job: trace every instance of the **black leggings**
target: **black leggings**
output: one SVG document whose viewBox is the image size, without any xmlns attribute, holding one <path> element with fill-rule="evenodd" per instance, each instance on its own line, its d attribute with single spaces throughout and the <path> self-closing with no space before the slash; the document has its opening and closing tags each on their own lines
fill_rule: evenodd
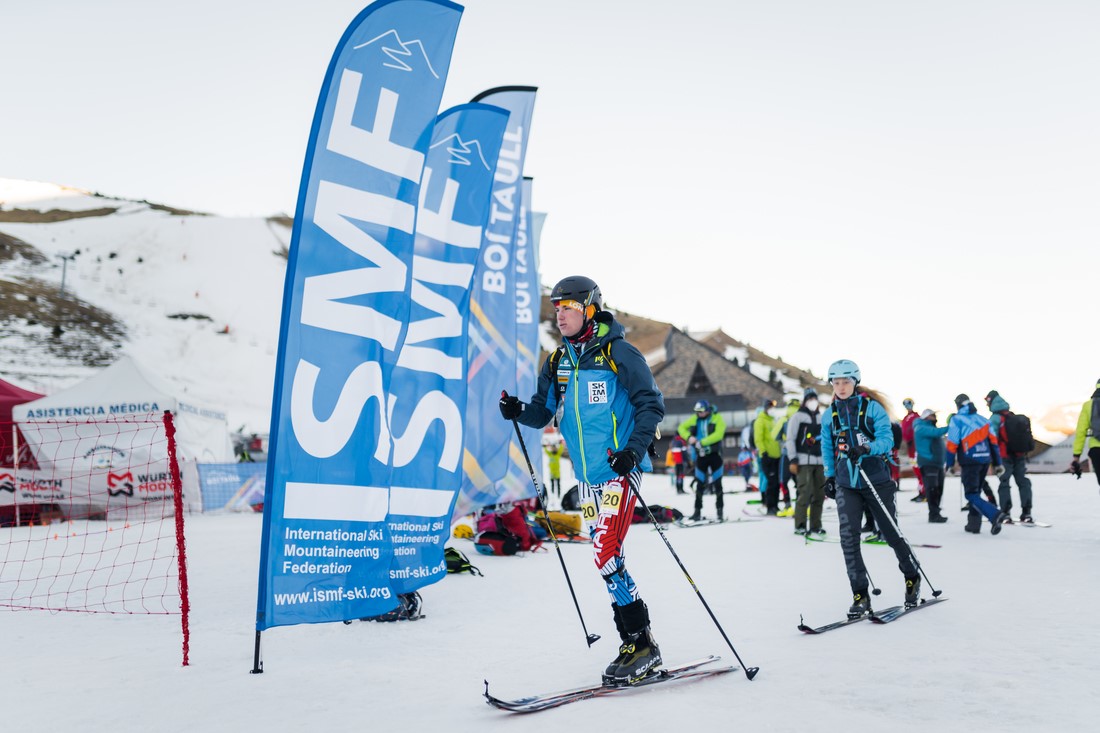
<svg viewBox="0 0 1100 733">
<path fill-rule="evenodd" d="M 1097 479 L 1099 485 L 1100 483 L 1100 446 L 1090 448 L 1087 454 Z"/>
</svg>

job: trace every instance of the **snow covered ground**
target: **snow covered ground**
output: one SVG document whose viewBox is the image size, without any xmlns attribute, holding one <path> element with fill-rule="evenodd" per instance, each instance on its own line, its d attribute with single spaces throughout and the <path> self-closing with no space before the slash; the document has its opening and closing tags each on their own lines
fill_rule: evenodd
<svg viewBox="0 0 1100 733">
<path fill-rule="evenodd" d="M 1095 731 L 1100 635 L 1091 613 L 1100 603 L 1100 547 L 1096 518 L 1100 503 L 1093 477 L 1034 476 L 1036 518 L 1055 524 L 1052 529 L 1006 527 L 1000 536 L 964 534 L 957 478 L 948 479 L 945 525 L 928 525 L 924 506 L 908 502 L 914 484 L 903 482 L 901 527 L 912 541 L 943 545 L 917 551 L 929 577 L 950 601 L 883 627 L 864 623 L 812 638 L 795 630 L 801 613 L 814 626 L 841 618 L 850 600 L 839 544 L 806 543 L 791 533 L 791 521 L 774 519 L 668 531 L 667 536 L 748 666 L 762 668 L 752 683 L 740 671 L 709 680 L 656 687 L 522 717 L 490 709 L 481 699 L 484 678 L 499 696 L 513 697 L 595 681 L 617 646 L 606 593 L 584 544 L 561 547 L 590 630 L 604 637 L 588 650 L 553 549 L 521 557 L 480 557 L 466 540 L 452 540 L 486 576 L 455 575 L 423 590 L 425 618 L 419 622 L 331 624 L 276 628 L 263 632 L 264 675 L 251 675 L 260 515 L 188 516 L 187 530 L 192 597 L 191 666 L 180 667 L 179 617 L 131 617 L 21 611 L 3 613 L 5 728 L 98 731 L 387 730 L 656 730 L 673 725 L 694 730 Z M 651 609 L 654 630 L 668 664 L 716 653 L 737 664 L 656 531 L 636 524 L 627 543 L 630 566 Z M 889 548 L 868 546 L 863 550 L 874 580 L 883 590 L 875 606 L 900 604 L 903 584 Z M 677 497 L 665 476 L 648 476 L 642 489 L 647 502 L 690 508 L 689 497 Z M 749 494 L 727 495 L 728 514 L 738 517 Z M 835 512 L 826 514 L 826 528 L 836 533 Z"/>
</svg>

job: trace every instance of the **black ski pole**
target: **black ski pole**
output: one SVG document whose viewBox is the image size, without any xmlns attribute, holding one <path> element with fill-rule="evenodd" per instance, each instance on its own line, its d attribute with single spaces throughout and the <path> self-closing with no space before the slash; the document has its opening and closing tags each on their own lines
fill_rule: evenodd
<svg viewBox="0 0 1100 733">
<path fill-rule="evenodd" d="M 872 595 L 877 596 L 881 594 L 881 590 L 875 586 L 873 580 L 867 571 L 867 578 L 872 590 L 871 589 Z"/>
<path fill-rule="evenodd" d="M 863 467 L 861 461 L 857 461 L 856 464 L 860 474 L 866 483 L 871 493 L 874 497 L 887 519 L 898 536 L 905 544 L 912 562 L 924 578 L 932 592 L 933 597 L 939 597 L 943 591 L 935 589 L 920 563 L 917 559 L 911 545 L 905 537 L 894 518 L 886 508 L 884 503 L 870 480 Z"/>
<path fill-rule="evenodd" d="M 581 625 L 586 637 L 586 642 L 589 647 L 601 638 L 598 634 L 588 632 L 568 571 L 563 558 L 554 528 L 548 513 L 546 497 L 540 485 L 525 445 L 517 420 L 513 418 L 512 422 L 524 457 L 530 472 L 530 477 L 536 490 L 537 497 L 547 523 L 547 527 L 552 539 L 573 601 L 577 610 Z M 507 393 L 502 391 L 502 397 L 506 397 Z"/>
<path fill-rule="evenodd" d="M 667 538 L 663 528 L 641 496 L 639 490 L 627 476 L 627 484 L 633 492 L 638 502 L 644 507 L 645 511 L 686 578 L 729 647 L 750 681 L 754 678 L 759 671 L 759 667 L 746 667 L 714 613 Z M 608 455 L 612 456 L 612 451 L 608 448 Z"/>
</svg>

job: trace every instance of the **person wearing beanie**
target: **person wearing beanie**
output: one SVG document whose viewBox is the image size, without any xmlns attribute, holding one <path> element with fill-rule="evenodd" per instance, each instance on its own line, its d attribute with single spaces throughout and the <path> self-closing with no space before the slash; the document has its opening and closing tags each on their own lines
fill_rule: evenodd
<svg viewBox="0 0 1100 733">
<path fill-rule="evenodd" d="M 799 408 L 789 419 L 786 427 L 785 452 L 789 459 L 789 471 L 796 479 L 796 500 L 793 514 L 796 534 L 826 534 L 821 522 L 824 499 L 824 472 L 820 442 L 819 400 L 816 390 L 809 388 L 804 391 Z"/>
<path fill-rule="evenodd" d="M 902 438 L 910 464 L 917 479 L 919 494 L 910 501 L 919 502 L 926 500 L 926 490 L 923 479 L 921 467 L 915 459 L 914 428 L 914 423 L 918 419 L 918 415 L 914 408 L 914 402 L 912 398 L 905 398 L 902 403 L 907 412 L 900 422 L 902 433 Z"/>
<path fill-rule="evenodd" d="M 762 479 L 765 483 L 763 497 L 767 515 L 777 516 L 780 492 L 779 467 L 781 448 L 775 436 L 775 419 L 773 412 L 777 404 L 776 399 L 766 398 L 762 402 L 760 415 L 756 419 L 753 426 L 753 437 L 761 465 Z"/>
<path fill-rule="evenodd" d="M 1079 479 L 1082 471 L 1080 459 L 1082 454 L 1087 451 L 1087 456 L 1096 475 L 1098 483 L 1100 483 L 1100 379 L 1098 379 L 1091 397 L 1083 403 L 1078 419 L 1073 446 L 1073 457 L 1069 468 Z"/>
<path fill-rule="evenodd" d="M 999 510 L 995 505 L 981 498 L 982 484 L 992 462 L 998 476 L 1004 472 L 995 435 L 991 433 L 988 420 L 977 414 L 976 409 L 966 394 L 960 394 L 954 399 L 957 411 L 949 423 L 947 437 L 947 468 L 952 469 L 957 458 L 961 470 L 964 495 L 968 503 L 968 516 L 965 532 L 979 534 L 983 514 L 992 524 L 991 534 L 998 535 L 1008 514 Z"/>
<path fill-rule="evenodd" d="M 1011 513 L 1012 504 L 1010 480 L 1015 479 L 1021 502 L 1021 514 L 1019 519 L 1020 523 L 1033 523 L 1032 515 L 1032 486 L 1027 474 L 1027 460 L 1030 450 L 1034 448 L 1034 440 L 1030 441 L 1030 448 L 1026 446 L 1027 441 L 1020 440 L 1024 445 L 1016 450 L 1010 445 L 1010 435 L 1015 437 L 1020 420 L 1013 415 L 1008 402 L 995 390 L 991 390 L 986 396 L 985 400 L 991 412 L 990 423 L 991 432 L 997 436 L 1000 454 L 1005 471 L 1000 475 L 998 491 L 1000 509 L 1006 513 Z M 1023 437 L 1030 437 L 1029 431 Z"/>
<path fill-rule="evenodd" d="M 928 521 L 932 523 L 944 523 L 948 519 L 941 513 L 941 502 L 944 485 L 945 472 L 944 468 L 945 458 L 944 436 L 948 433 L 948 427 L 936 427 L 936 413 L 930 409 L 925 409 L 913 425 L 913 430 L 916 461 L 924 477 L 924 485 L 928 511 Z"/>
</svg>

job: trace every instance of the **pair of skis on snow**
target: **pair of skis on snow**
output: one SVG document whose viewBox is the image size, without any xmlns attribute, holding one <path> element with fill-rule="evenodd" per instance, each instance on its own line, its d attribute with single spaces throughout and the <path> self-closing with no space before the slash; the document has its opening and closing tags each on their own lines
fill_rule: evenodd
<svg viewBox="0 0 1100 733">
<path fill-rule="evenodd" d="M 682 665 L 660 669 L 632 684 L 620 685 L 593 685 L 508 700 L 489 694 L 489 681 L 485 681 L 484 698 L 489 705 L 500 710 L 518 713 L 533 713 L 588 699 L 614 695 L 631 690 L 637 690 L 669 682 L 703 679 L 728 673 L 738 668 L 731 666 L 702 668 L 721 660 L 719 656 L 711 655 Z M 943 596 L 921 601 L 921 604 L 908 609 L 903 606 L 894 606 L 860 618 L 843 620 L 815 628 L 799 623 L 799 630 L 808 634 L 818 634 L 866 620 L 879 624 L 889 623 L 905 615 L 946 600 Z"/>
<path fill-rule="evenodd" d="M 719 656 L 712 655 L 681 665 L 657 670 L 633 684 L 615 685 L 602 684 L 576 688 L 558 692 L 535 695 L 511 700 L 500 699 L 490 694 L 486 679 L 484 697 L 490 706 L 506 711 L 520 713 L 532 713 L 557 707 L 582 700 L 618 694 L 627 691 L 647 688 L 654 685 L 681 680 L 700 679 L 724 674 L 736 670 L 733 666 L 702 668 L 720 660 Z"/>
<path fill-rule="evenodd" d="M 883 624 L 889 623 L 910 613 L 921 610 L 949 599 L 942 597 L 935 597 L 930 599 L 924 600 L 918 605 L 907 609 L 902 605 L 892 607 L 853 619 L 847 619 L 835 622 L 818 627 L 811 627 L 802 622 L 798 626 L 799 630 L 807 634 L 819 634 L 866 620 L 870 620 L 872 623 Z"/>
</svg>

